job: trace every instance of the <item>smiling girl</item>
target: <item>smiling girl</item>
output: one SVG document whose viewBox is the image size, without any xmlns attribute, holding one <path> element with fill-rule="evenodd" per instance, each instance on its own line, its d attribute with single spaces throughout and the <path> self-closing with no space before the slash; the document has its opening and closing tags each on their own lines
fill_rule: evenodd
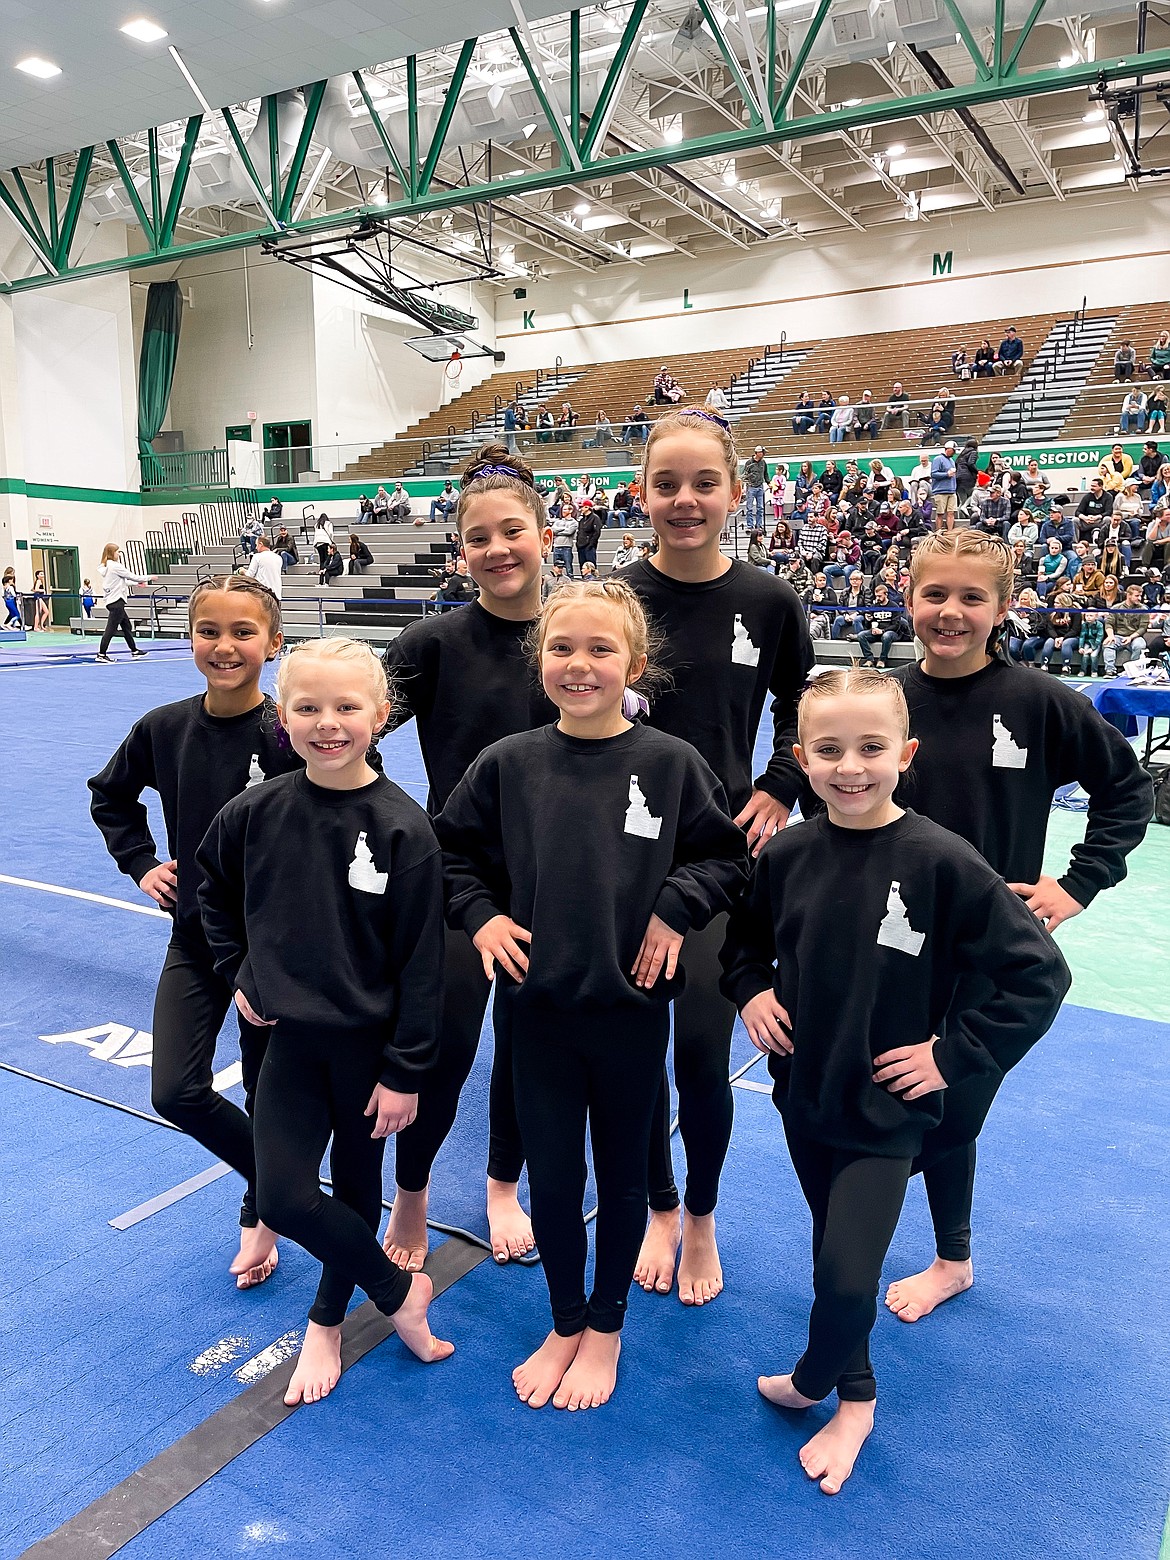
<svg viewBox="0 0 1170 1560">
<path fill-rule="evenodd" d="M 652 707 L 650 724 L 693 744 L 717 776 L 754 853 L 785 823 L 800 789 L 800 774 L 792 754 L 798 693 L 814 660 L 805 615 L 790 585 L 771 574 L 721 554 L 720 535 L 740 497 L 737 453 L 730 434 L 722 422 L 699 411 L 665 415 L 657 420 L 647 443 L 642 475 L 651 519 L 660 544 L 656 555 L 625 570 L 622 579 L 638 593 L 664 642 L 663 659 L 672 683 Z M 678 1296 L 685 1305 L 714 1300 L 723 1287 L 714 1220 L 720 1176 L 730 1140 L 734 1110 L 728 1069 L 735 1008 L 720 994 L 718 956 L 725 929 L 722 916 L 688 940 L 682 959 L 687 980 L 674 1005 L 674 1062 L 687 1175 L 678 1276 Z M 652 1145 L 649 1224 L 635 1278 L 647 1291 L 670 1292 L 680 1245 L 680 1212 L 669 1148 L 669 1092 L 664 1075 Z M 768 693 L 772 696 L 773 752 L 762 774 L 752 779 L 753 746 Z"/>
<path fill-rule="evenodd" d="M 533 635 L 533 649 L 546 695 L 560 711 L 558 723 L 495 743 L 474 763 L 435 822 L 444 853 L 448 919 L 462 926 L 489 975 L 497 974 L 497 1016 L 505 1008 L 512 1037 L 516 1103 L 529 1167 L 534 1227 L 550 1295 L 554 1331 L 512 1375 L 518 1396 L 532 1407 L 600 1407 L 614 1390 L 622 1324 L 645 1221 L 649 1140 L 667 1045 L 669 1005 L 686 943 L 726 910 L 743 880 L 746 855 L 716 776 L 688 742 L 631 722 L 624 710 L 630 690 L 646 680 L 651 639 L 643 606 L 622 581 L 562 586 L 549 600 Z M 586 1298 L 585 1141 L 588 1121 L 598 1196 L 596 1262 L 592 1294 Z"/>
<path fill-rule="evenodd" d="M 239 1016 L 240 1053 L 247 1114 L 212 1087 L 216 1038 L 232 1002 L 231 989 L 216 971 L 198 914 L 196 850 L 220 808 L 233 797 L 269 777 L 300 767 L 302 761 L 276 740 L 276 706 L 259 690 L 260 674 L 282 645 L 280 604 L 268 588 L 242 575 L 214 578 L 197 586 L 189 600 L 189 621 L 195 665 L 207 684 L 200 694 L 157 708 L 140 719 L 104 769 L 89 781 L 92 816 L 119 868 L 172 917 L 174 923 L 154 1003 L 151 1099 L 156 1111 L 237 1171 L 246 1181 L 239 1252 L 230 1269 L 242 1289 L 264 1281 L 277 1263 L 275 1236 L 257 1218 L 251 1115 L 254 1090 L 269 1032 Z M 167 836 L 167 860 L 160 862 L 141 795 L 148 788 L 159 792 Z"/>
<path fill-rule="evenodd" d="M 761 1395 L 782 1408 L 804 1410 L 837 1392 L 836 1413 L 800 1451 L 802 1467 L 827 1495 L 839 1492 L 873 1426 L 876 1386 L 868 1349 L 882 1265 L 894 1232 L 915 1158 L 953 1091 L 969 1080 L 1000 1079 L 1049 1028 L 1071 979 L 1055 943 L 974 849 L 936 824 L 895 804 L 894 791 L 917 751 L 899 683 L 875 670 L 826 671 L 809 685 L 800 704 L 798 759 L 826 811 L 765 845 L 746 895 L 732 912 L 724 955 L 724 991 L 740 1010 L 751 1039 L 767 1058 L 793 1166 L 812 1215 L 814 1296 L 806 1348 L 791 1373 L 759 1377 Z M 976 976 L 994 984 L 985 995 Z"/>
<path fill-rule="evenodd" d="M 542 556 L 551 541 L 544 501 L 525 462 L 499 444 L 483 445 L 463 473 L 455 518 L 463 556 L 480 598 L 454 612 L 428 615 L 398 636 L 386 650 L 383 663 L 396 691 L 390 731 L 414 717 L 429 785 L 428 812 L 436 816 L 471 763 L 491 742 L 554 721 L 556 710 L 532 676 L 524 641 L 540 611 Z M 445 933 L 444 1000 L 437 1065 L 422 1087 L 417 1118 L 398 1138 L 396 1157 L 397 1192 L 386 1235 L 386 1250 L 406 1270 L 419 1271 L 427 1254 L 428 1187 L 433 1164 L 454 1123 L 460 1094 L 475 1059 L 490 989 L 479 960 L 461 932 Z M 499 1263 L 525 1255 L 533 1246 L 532 1226 L 516 1195 L 524 1158 L 516 1126 L 507 1031 L 498 1026 L 491 1082 L 487 1206 L 492 1251 Z"/>
<path fill-rule="evenodd" d="M 378 1242 L 385 1140 L 414 1118 L 420 1079 L 432 1065 L 437 1047 L 442 975 L 442 879 L 438 845 L 424 811 L 366 760 L 371 741 L 390 716 L 385 670 L 369 646 L 339 638 L 300 643 L 281 662 L 277 690 L 280 719 L 306 769 L 245 792 L 220 811 L 199 851 L 201 914 L 216 966 L 247 1021 L 272 1031 L 255 1092 L 257 1204 L 265 1225 L 297 1241 L 323 1264 L 323 1273 L 285 1403 L 314 1402 L 330 1393 L 341 1373 L 341 1326 L 356 1285 L 362 1287 L 415 1356 L 428 1363 L 448 1357 L 453 1347 L 432 1337 L 427 1319 L 432 1281 L 394 1265 Z M 320 1192 L 320 1164 L 329 1146 L 333 1195 Z M 311 884 L 313 915 L 305 915 L 305 894 Z"/>
<path fill-rule="evenodd" d="M 1014 569 L 1011 551 L 1000 541 L 962 530 L 926 538 L 913 553 L 909 602 L 915 634 L 924 646 L 924 661 L 894 673 L 904 687 L 913 734 L 922 744 L 908 796 L 918 811 L 969 841 L 1050 932 L 1089 906 L 1098 893 L 1119 883 L 1126 875 L 1126 858 L 1143 838 L 1152 810 L 1152 785 L 1126 740 L 1098 714 L 1090 701 L 1061 682 L 1005 661 L 997 653 L 998 634 L 1007 615 Z M 916 1169 L 922 1169 L 936 1238 L 936 1258 L 925 1271 L 891 1285 L 885 1302 L 903 1321 L 914 1322 L 973 1284 L 970 1242 L 976 1139 L 1001 1080 L 991 1077 L 974 1079 L 948 1094 L 942 1124 L 927 1135 Z M 1071 864 L 1059 880 L 1042 872 L 1046 834 L 1054 790 L 1076 781 L 1089 795 L 1084 840 L 1073 846 Z"/>
</svg>

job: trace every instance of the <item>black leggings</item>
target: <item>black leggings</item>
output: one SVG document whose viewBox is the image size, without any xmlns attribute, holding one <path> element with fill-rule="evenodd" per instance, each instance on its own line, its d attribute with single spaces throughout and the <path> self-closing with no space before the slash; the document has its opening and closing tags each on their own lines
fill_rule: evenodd
<svg viewBox="0 0 1170 1560">
<path fill-rule="evenodd" d="M 679 1100 L 679 1129 L 686 1155 L 687 1172 L 685 1205 L 693 1216 L 712 1214 L 718 1199 L 719 1179 L 731 1139 L 733 1120 L 733 1093 L 729 1080 L 731 1038 L 737 1010 L 719 991 L 719 955 L 726 934 L 727 914 L 720 914 L 704 931 L 687 933 L 679 962 L 686 975 L 685 986 L 674 1002 L 674 1068 Z M 649 1176 L 649 1207 L 656 1211 L 669 1211 L 679 1206 L 670 1150 L 670 1084 L 663 1069 L 650 1145 Z"/>
<path fill-rule="evenodd" d="M 465 933 L 445 930 L 444 965 L 444 1001 L 437 1063 L 420 1091 L 418 1115 L 412 1124 L 396 1137 L 395 1182 L 405 1191 L 421 1192 L 427 1186 L 434 1162 L 454 1123 L 461 1093 L 474 1063 L 491 986 L 484 974 L 481 957 Z M 502 1020 L 499 1000 L 493 1010 L 495 1045 L 489 1096 L 489 1146 L 487 1175 L 492 1179 L 511 1184 L 519 1181 L 524 1162 L 513 1092 L 510 1023 Z M 502 975 L 497 980 L 510 983 L 509 977 Z"/>
<path fill-rule="evenodd" d="M 382 1208 L 382 1165 L 386 1140 L 371 1138 L 372 1118 L 363 1115 L 383 1067 L 382 1036 L 290 1030 L 280 1023 L 270 1042 L 259 1077 L 254 1114 L 258 1212 L 266 1225 L 297 1242 L 323 1264 L 323 1273 L 308 1319 L 323 1326 L 340 1326 L 355 1288 L 359 1285 L 385 1315 L 393 1315 L 408 1297 L 412 1278 L 388 1258 L 377 1238 Z M 320 1190 L 320 1165 L 331 1136 L 331 1197 Z"/>
<path fill-rule="evenodd" d="M 940 1124 L 925 1134 L 920 1154 L 914 1159 L 912 1173 L 922 1173 L 935 1234 L 936 1252 L 940 1259 L 959 1262 L 971 1259 L 971 1224 L 976 1158 L 976 1141 L 1003 1077 L 970 1079 L 948 1089 L 943 1096 L 943 1116 Z"/>
<path fill-rule="evenodd" d="M 132 653 L 137 650 L 124 600 L 118 600 L 108 604 L 105 626 L 100 643 L 99 654 L 106 654 L 110 643 L 116 631 L 120 631 Z"/>
<path fill-rule="evenodd" d="M 504 1000 L 511 1013 L 516 1104 L 528 1159 L 534 1232 L 548 1284 L 555 1333 L 571 1338 L 587 1327 L 604 1334 L 620 1331 L 646 1222 L 646 1164 L 655 1098 L 665 1060 L 669 1031 L 667 1008 L 613 1009 L 598 1013 L 542 1012 Z M 586 1123 L 591 1141 L 598 1202 L 594 1286 L 588 1300 L 585 1293 L 587 1238 L 582 1209 L 586 1180 Z"/>
<path fill-rule="evenodd" d="M 157 1112 L 238 1172 L 247 1182 L 240 1217 L 242 1227 L 257 1225 L 252 1121 L 256 1085 L 269 1037 L 269 1028 L 254 1026 L 238 1015 L 242 1077 L 247 1113 L 213 1089 L 213 1062 L 217 1036 L 232 1002 L 232 989 L 215 970 L 210 950 L 175 935 L 168 946 L 156 994 L 153 1019 L 152 1104 Z"/>
<path fill-rule="evenodd" d="M 797 1134 L 784 1124 L 791 1159 L 813 1219 L 814 1300 L 810 1315 L 807 1348 L 791 1374 L 795 1389 L 805 1397 L 819 1401 L 836 1388 L 839 1401 L 874 1401 L 876 1385 L 867 1345 L 876 1317 L 881 1269 L 901 1213 L 912 1161 L 862 1155 L 829 1147 Z"/>
</svg>

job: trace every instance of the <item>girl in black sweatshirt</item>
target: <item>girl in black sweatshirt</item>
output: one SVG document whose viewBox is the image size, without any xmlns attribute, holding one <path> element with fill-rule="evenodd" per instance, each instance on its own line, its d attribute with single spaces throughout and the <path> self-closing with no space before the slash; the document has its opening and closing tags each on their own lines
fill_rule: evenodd
<svg viewBox="0 0 1170 1560">
<path fill-rule="evenodd" d="M 351 639 L 323 639 L 299 644 L 281 664 L 277 694 L 281 723 L 307 768 L 242 794 L 220 811 L 199 851 L 201 915 L 217 967 L 246 1020 L 273 1031 L 256 1087 L 255 1128 L 258 1208 L 266 1225 L 294 1239 L 324 1264 L 322 1276 L 285 1403 L 316 1402 L 335 1386 L 341 1372 L 341 1326 L 355 1287 L 361 1286 L 424 1363 L 446 1358 L 453 1347 L 432 1337 L 427 1319 L 432 1281 L 394 1265 L 378 1242 L 385 1138 L 413 1119 L 421 1080 L 434 1061 L 442 992 L 442 879 L 438 847 L 425 812 L 367 761 L 368 746 L 390 711 L 385 673 L 373 650 Z M 320 1162 L 329 1144 L 333 1195 L 320 1192 Z"/>
<path fill-rule="evenodd" d="M 792 751 L 798 695 L 814 660 L 805 615 L 791 586 L 773 575 L 722 555 L 719 538 L 740 497 L 737 451 L 724 423 L 700 410 L 659 417 L 647 442 L 642 476 L 650 517 L 661 545 L 652 560 L 631 566 L 621 578 L 638 593 L 664 641 L 663 659 L 673 684 L 653 705 L 650 724 L 693 744 L 718 777 L 749 846 L 756 852 L 786 821 L 801 782 Z M 728 1066 L 735 1009 L 720 993 L 718 957 L 724 934 L 723 917 L 716 917 L 706 932 L 689 937 L 683 956 L 686 983 L 674 1006 L 674 1065 L 679 1098 L 679 1127 L 688 1165 L 677 1288 L 683 1304 L 709 1303 L 723 1288 L 714 1221 L 720 1175 L 731 1137 L 733 1108 Z M 669 1091 L 664 1073 L 650 1164 L 650 1221 L 635 1277 L 648 1292 L 669 1293 L 681 1242 L 679 1204 L 670 1153 Z M 752 779 L 752 751 L 765 700 L 771 694 L 774 750 L 762 774 Z"/>
<path fill-rule="evenodd" d="M 893 793 L 916 750 L 900 685 L 876 671 L 858 670 L 823 673 L 802 697 L 797 755 L 826 811 L 767 844 L 742 904 L 733 911 L 724 952 L 724 991 L 740 1010 L 753 1043 L 767 1054 L 790 1153 L 813 1221 L 814 1293 L 806 1350 L 790 1374 L 759 1378 L 760 1393 L 781 1407 L 804 1410 L 836 1389 L 839 1404 L 832 1420 L 800 1450 L 802 1466 L 826 1494 L 838 1493 L 873 1425 L 876 1388 L 868 1351 L 881 1270 L 923 1138 L 939 1121 L 950 1092 L 972 1080 L 999 1079 L 1049 1027 L 1071 979 L 1052 938 L 972 847 L 927 819 L 894 804 Z"/>
<path fill-rule="evenodd" d="M 542 552 L 552 543 L 543 498 L 535 489 L 531 468 L 500 444 L 482 446 L 463 474 L 456 517 L 462 552 L 481 595 L 458 611 L 429 615 L 390 642 L 383 661 L 396 693 L 388 730 L 414 717 L 429 784 L 428 811 L 436 816 L 469 766 L 487 746 L 505 736 L 552 722 L 557 713 L 533 675 L 523 644 L 540 609 Z M 423 1085 L 417 1119 L 398 1138 L 395 1160 L 397 1192 L 386 1235 L 386 1248 L 392 1259 L 411 1272 L 420 1270 L 427 1253 L 428 1186 L 433 1164 L 454 1123 L 461 1091 L 474 1062 L 490 990 L 478 958 L 461 932 L 447 931 L 445 944 L 444 999 L 437 1063 Z M 499 1263 L 525 1255 L 534 1245 L 530 1219 L 516 1195 L 524 1158 L 516 1123 L 506 1029 L 497 1031 L 490 1090 L 487 1207 L 492 1252 Z"/>
<path fill-rule="evenodd" d="M 649 636 L 645 612 L 623 581 L 562 586 L 544 608 L 534 639 L 544 690 L 561 711 L 557 724 L 507 738 L 486 749 L 454 790 L 436 824 L 444 853 L 448 921 L 469 935 L 489 976 L 499 967 L 496 1022 L 510 1023 L 517 1110 L 529 1167 L 534 1227 L 550 1294 L 554 1331 L 512 1375 L 520 1399 L 533 1407 L 588 1408 L 605 1403 L 614 1389 L 622 1323 L 646 1218 L 648 1151 L 684 937 L 699 932 L 727 907 L 743 879 L 746 854 L 717 777 L 690 744 L 627 719 L 622 700 L 646 672 Z M 582 1215 L 587 1120 L 598 1192 L 596 1265 L 592 1295 L 585 1297 L 586 1229 Z"/>
<path fill-rule="evenodd" d="M 1012 554 L 1003 543 L 965 531 L 923 540 L 912 559 L 910 604 L 915 633 L 926 649 L 922 664 L 897 671 L 909 705 L 912 732 L 923 745 L 904 795 L 916 810 L 969 841 L 1050 932 L 1089 906 L 1098 892 L 1123 880 L 1127 855 L 1142 841 L 1152 810 L 1152 785 L 1128 743 L 1096 711 L 1088 699 L 1055 679 L 1006 662 L 995 654 L 996 639 L 1007 614 L 1013 576 Z M 975 1168 L 975 1142 L 1000 1080 L 974 1079 L 947 1094 L 942 1125 L 927 1134 L 916 1168 L 922 1169 L 936 1237 L 936 1258 L 927 1270 L 891 1285 L 885 1302 L 903 1321 L 914 1322 L 973 1283 L 970 1230 Z M 1090 796 L 1084 840 L 1073 847 L 1071 865 L 1058 881 L 1042 873 L 1045 840 L 1054 790 L 1076 781 Z"/>
<path fill-rule="evenodd" d="M 239 1018 L 241 1067 L 247 1114 L 213 1088 L 213 1062 L 217 1037 L 233 999 L 230 987 L 217 972 L 198 917 L 196 850 L 220 808 L 238 793 L 302 764 L 276 737 L 276 708 L 258 687 L 264 665 L 278 654 L 282 642 L 280 605 L 273 593 L 253 579 L 234 574 L 197 585 L 188 604 L 194 662 L 207 683 L 202 693 L 153 710 L 140 719 L 101 772 L 89 780 L 92 816 L 120 870 L 173 917 L 174 925 L 159 981 L 154 1007 L 151 1087 L 153 1108 L 245 1178 L 240 1247 L 230 1269 L 241 1289 L 265 1281 L 277 1263 L 275 1236 L 256 1216 L 251 1115 L 253 1095 L 269 1032 Z M 167 835 L 167 859 L 160 862 L 141 795 L 148 788 L 159 792 Z"/>
</svg>

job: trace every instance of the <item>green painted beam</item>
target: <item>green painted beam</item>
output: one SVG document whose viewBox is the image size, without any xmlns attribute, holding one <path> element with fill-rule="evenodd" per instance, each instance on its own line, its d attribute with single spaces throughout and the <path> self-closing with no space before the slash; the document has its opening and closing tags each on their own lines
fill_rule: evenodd
<svg viewBox="0 0 1170 1560">
<path fill-rule="evenodd" d="M 268 153 L 270 184 L 269 194 L 273 210 L 278 211 L 281 201 L 279 154 L 279 132 L 277 108 L 277 100 L 275 94 L 270 94 L 265 100 L 268 140 Z"/>
<path fill-rule="evenodd" d="M 580 153 L 581 113 L 580 87 L 581 81 L 581 46 L 580 13 L 578 9 L 570 13 L 570 115 L 569 134 L 575 149 Z"/>
<path fill-rule="evenodd" d="M 59 238 L 53 254 L 54 263 L 62 272 L 67 268 L 69 252 L 77 229 L 89 175 L 94 156 L 94 147 L 90 146 L 80 151 L 74 174 L 66 207 L 61 220 Z"/>
<path fill-rule="evenodd" d="M 0 203 L 9 213 L 37 258 L 50 274 L 51 279 L 56 279 L 58 274 L 49 256 L 48 251 L 50 247 L 42 234 L 38 234 L 31 226 L 27 217 L 0 176 Z M 19 284 L 8 284 L 13 287 Z"/>
<path fill-rule="evenodd" d="M 776 20 L 776 0 L 767 0 L 766 9 L 766 28 L 765 32 L 766 50 L 766 87 L 769 106 L 774 109 L 776 98 L 776 67 L 777 45 Z"/>
<path fill-rule="evenodd" d="M 47 251 L 51 252 L 54 246 L 47 235 L 35 205 L 19 168 L 12 170 L 12 175 L 16 183 L 28 215 L 28 221 L 31 228 L 38 236 L 39 243 Z"/>
<path fill-rule="evenodd" d="M 203 120 L 202 114 L 191 117 L 188 121 L 179 158 L 174 171 L 166 208 L 156 246 L 163 251 L 170 247 L 188 180 L 192 158 Z"/>
<path fill-rule="evenodd" d="M 286 223 L 290 217 L 318 119 L 327 84 L 326 79 L 315 83 L 308 89 L 306 97 L 306 116 L 287 173 L 284 190 L 276 207 L 276 212 L 282 223 Z"/>
<path fill-rule="evenodd" d="M 802 74 L 810 52 L 828 16 L 832 0 L 820 0 L 818 10 L 810 22 L 808 30 L 795 56 L 781 92 L 772 105 L 774 117 L 777 122 L 784 118 Z M 826 116 L 834 118 L 834 125 L 838 127 L 835 116 Z M 790 132 L 784 139 L 792 139 Z"/>
<path fill-rule="evenodd" d="M 730 47 L 708 0 L 698 0 L 698 5 L 727 68 L 748 110 L 751 125 L 758 128 L 764 121 L 754 91 L 745 76 L 734 51 Z"/>
<path fill-rule="evenodd" d="M 417 195 L 423 198 L 427 195 L 467 74 L 478 39 L 470 38 L 463 42 L 450 82 L 447 87 L 439 117 L 424 164 L 419 175 L 417 186 Z"/>
<path fill-rule="evenodd" d="M 1098 81 L 1130 80 L 1139 75 L 1170 70 L 1170 47 L 1110 60 L 1079 63 L 1071 67 L 964 84 L 944 89 L 844 108 L 833 114 L 811 113 L 773 128 L 742 129 L 695 139 L 669 148 L 657 147 L 598 159 L 586 158 L 583 171 L 558 166 L 470 187 L 458 186 L 388 203 L 371 203 L 291 224 L 285 231 L 291 234 L 310 234 L 352 227 L 365 216 L 406 216 L 496 202 L 503 197 L 556 188 L 597 178 L 609 178 L 692 160 L 733 156 L 765 147 L 824 135 L 827 130 L 852 130 L 931 113 L 1094 86 Z M 0 292 L 12 293 L 54 284 L 57 280 L 144 268 L 160 263 L 158 254 L 142 254 L 72 268 L 61 277 L 30 277 L 0 286 Z M 184 245 L 171 245 L 167 259 L 235 250 L 280 234 L 277 229 L 267 227 Z M 17 203 L 0 180 L 0 197 L 30 242 L 36 239 Z"/>
<path fill-rule="evenodd" d="M 1005 77 L 1013 77 L 1016 73 L 1016 63 L 1045 4 L 1045 0 L 1034 0 L 1034 3 L 1022 29 L 1018 35 L 1003 72 Z"/>
<path fill-rule="evenodd" d="M 49 227 L 49 234 L 54 250 L 59 241 L 59 219 L 54 162 L 53 157 L 48 157 L 45 164 L 46 174 L 46 187 Z"/>
<path fill-rule="evenodd" d="M 269 218 L 276 216 L 268 204 L 268 197 L 237 126 L 230 108 L 224 107 L 221 111 L 234 145 L 248 177 L 260 199 L 262 207 L 267 207 L 264 217 Z M 271 236 L 274 231 L 280 231 L 279 227 L 275 227 L 270 221 L 264 230 L 254 235 L 258 238 Z"/>
<path fill-rule="evenodd" d="M 407 93 L 408 155 L 409 187 L 411 201 L 417 199 L 419 192 L 418 95 L 417 66 L 417 56 L 409 56 L 406 62 Z"/>
<path fill-rule="evenodd" d="M 635 0 L 620 40 L 618 48 L 603 85 L 580 147 L 582 162 L 588 165 L 598 147 L 601 131 L 610 121 L 613 104 L 622 84 L 627 63 L 637 46 L 648 0 Z"/>
<path fill-rule="evenodd" d="M 157 248 L 157 233 L 147 213 L 120 148 L 115 140 L 108 140 L 106 145 L 134 209 L 140 226 L 150 245 L 152 251 Z"/>
<path fill-rule="evenodd" d="M 943 0 L 955 23 L 957 31 L 973 62 L 977 75 L 981 81 L 991 80 L 992 72 L 983 56 L 962 12 L 955 0 Z"/>
<path fill-rule="evenodd" d="M 540 104 L 550 129 L 558 145 L 564 165 L 580 169 L 580 158 L 575 142 L 567 138 L 554 104 L 549 101 L 537 72 L 516 29 L 510 27 L 509 34 Z M 575 72 L 570 77 L 576 89 L 578 105 L 576 113 L 570 113 L 570 124 L 577 123 L 579 116 L 579 86 Z"/>
<path fill-rule="evenodd" d="M 157 129 L 151 129 L 148 134 L 148 147 L 152 226 L 156 234 L 160 232 L 162 216 L 161 181 L 159 162 Z"/>
<path fill-rule="evenodd" d="M 371 98 L 360 71 L 354 71 L 353 76 L 394 172 L 406 198 L 413 199 L 415 191 L 410 178 L 404 169 Z"/>
<path fill-rule="evenodd" d="M 995 0 L 993 74 L 996 79 L 1003 77 L 1003 56 L 1005 0 Z"/>
</svg>

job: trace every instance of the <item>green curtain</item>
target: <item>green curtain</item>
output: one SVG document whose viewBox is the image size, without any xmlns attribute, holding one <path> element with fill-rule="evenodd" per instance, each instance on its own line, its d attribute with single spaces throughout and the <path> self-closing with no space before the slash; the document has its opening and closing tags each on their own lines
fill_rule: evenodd
<svg viewBox="0 0 1170 1560">
<path fill-rule="evenodd" d="M 153 451 L 152 440 L 160 429 L 166 413 L 177 360 L 182 310 L 181 290 L 177 280 L 149 285 L 139 368 L 138 413 L 138 442 L 143 486 L 158 486 L 162 477 L 161 463 Z"/>
</svg>

